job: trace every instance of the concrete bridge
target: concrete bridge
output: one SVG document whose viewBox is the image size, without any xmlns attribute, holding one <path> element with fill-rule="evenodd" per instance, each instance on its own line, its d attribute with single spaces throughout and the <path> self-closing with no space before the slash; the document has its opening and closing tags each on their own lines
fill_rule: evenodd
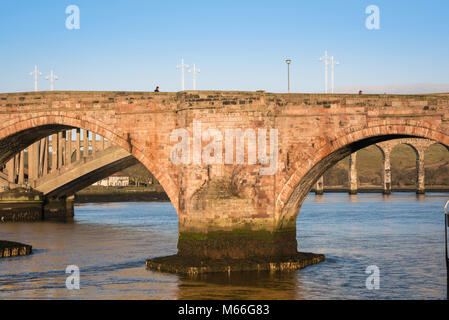
<svg viewBox="0 0 449 320">
<path fill-rule="evenodd" d="M 360 95 L 274 94 L 259 92 L 208 92 L 197 91 L 174 93 L 114 92 L 48 92 L 0 94 L 0 164 L 6 164 L 14 155 L 30 145 L 52 134 L 75 128 L 81 128 L 100 135 L 128 152 L 149 169 L 166 191 L 179 216 L 179 229 L 178 256 L 187 257 L 230 258 L 286 256 L 297 253 L 296 219 L 305 197 L 325 171 L 342 159 L 367 146 L 399 138 L 424 138 L 449 146 L 449 94 L 419 95 Z"/>
<path fill-rule="evenodd" d="M 92 155 L 85 157 L 80 161 L 75 162 L 65 166 L 49 174 L 35 180 L 31 185 L 32 188 L 41 192 L 46 196 L 54 198 L 63 198 L 68 197 L 98 181 L 107 177 L 115 173 L 138 163 L 137 159 L 124 149 L 118 146 L 111 146 L 104 150 L 99 151 Z"/>
<path fill-rule="evenodd" d="M 128 152 L 106 140 L 102 137 L 85 130 L 76 129 L 60 132 L 36 142 L 22 150 L 7 162 L 0 174 L 0 184 L 12 188 L 29 186 L 41 192 L 45 195 L 56 196 L 70 196 L 84 187 L 86 187 L 85 183 L 77 183 L 75 188 L 71 188 L 70 192 L 63 193 L 55 192 L 64 185 L 81 179 L 96 182 L 95 178 L 104 179 L 104 174 L 91 173 L 100 169 L 109 175 L 117 172 L 107 168 L 116 162 L 129 157 L 133 158 Z M 131 162 L 137 163 L 137 159 Z"/>
<path fill-rule="evenodd" d="M 44 219 L 54 218 L 63 218 L 74 214 L 73 203 L 73 195 L 88 186 L 115 173 L 138 163 L 137 159 L 124 149 L 111 143 L 104 138 L 86 130 L 75 129 L 59 132 L 34 143 L 18 153 L 7 162 L 0 174 L 0 186 L 8 187 L 9 189 L 30 187 L 42 193 L 45 200 L 43 214 Z M 15 221 L 18 217 L 7 217 Z M 20 211 L 14 215 L 23 215 Z"/>
</svg>

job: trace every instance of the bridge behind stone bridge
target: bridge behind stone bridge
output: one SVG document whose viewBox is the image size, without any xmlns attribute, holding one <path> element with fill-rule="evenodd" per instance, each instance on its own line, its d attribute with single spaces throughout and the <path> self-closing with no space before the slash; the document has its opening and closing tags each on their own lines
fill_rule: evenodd
<svg viewBox="0 0 449 320">
<path fill-rule="evenodd" d="M 88 186 L 115 173 L 138 163 L 137 159 L 121 147 L 114 145 L 103 137 L 89 131 L 78 129 L 72 129 L 58 133 L 40 140 L 22 150 L 7 162 L 0 177 L 0 184 L 9 189 L 22 188 L 31 188 L 43 193 L 45 205 L 43 212 L 43 218 L 48 219 L 53 217 L 62 218 L 73 215 L 73 195 Z M 9 217 L 16 222 L 15 217 Z"/>
</svg>

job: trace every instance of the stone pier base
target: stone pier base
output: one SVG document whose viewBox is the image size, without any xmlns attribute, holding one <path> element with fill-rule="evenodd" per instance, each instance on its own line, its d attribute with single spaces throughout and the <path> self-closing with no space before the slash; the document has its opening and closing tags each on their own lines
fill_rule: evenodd
<svg viewBox="0 0 449 320">
<path fill-rule="evenodd" d="M 64 220 L 73 218 L 74 214 L 74 196 L 62 199 L 47 199 L 44 204 L 43 209 L 43 220 Z"/>
<path fill-rule="evenodd" d="M 28 255 L 32 253 L 32 246 L 20 243 L 8 241 L 0 240 L 0 258 L 12 257 L 19 256 Z"/>
<path fill-rule="evenodd" d="M 210 259 L 188 258 L 184 256 L 175 255 L 166 257 L 153 258 L 146 261 L 146 267 L 151 270 L 163 272 L 192 275 L 216 272 L 230 272 L 253 271 L 291 271 L 304 268 L 310 265 L 316 264 L 325 260 L 325 256 L 321 254 L 305 253 L 299 253 L 289 256 L 268 258 L 264 257 L 258 257 L 243 259 Z"/>
<path fill-rule="evenodd" d="M 254 271 L 283 271 L 300 269 L 325 260 L 325 255 L 309 253 L 297 253 L 296 230 L 292 229 L 272 232 L 261 230 L 236 229 L 231 231 L 216 231 L 204 233 L 196 232 L 181 232 L 178 241 L 178 253 L 172 256 L 153 258 L 146 261 L 147 268 L 158 271 L 193 275 L 197 274 L 213 272 Z"/>
<path fill-rule="evenodd" d="M 17 188 L 0 193 L 0 223 L 13 222 L 29 222 L 42 220 L 42 213 L 43 195 L 37 191 L 20 188 Z"/>
<path fill-rule="evenodd" d="M 28 190 L 21 188 L 17 188 L 0 193 L 0 223 L 13 222 L 30 222 L 46 220 L 64 220 L 73 218 L 74 214 L 74 197 L 72 197 L 61 199 L 48 199 L 41 193 L 33 189 Z"/>
</svg>

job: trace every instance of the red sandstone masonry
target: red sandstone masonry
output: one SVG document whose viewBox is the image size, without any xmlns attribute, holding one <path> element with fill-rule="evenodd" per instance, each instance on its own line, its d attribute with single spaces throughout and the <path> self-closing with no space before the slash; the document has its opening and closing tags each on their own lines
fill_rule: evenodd
<svg viewBox="0 0 449 320">
<path fill-rule="evenodd" d="M 294 219 L 304 198 L 304 193 L 310 189 L 326 167 L 338 159 L 337 153 L 355 147 L 358 142 L 368 138 L 362 145 L 373 144 L 378 136 L 388 139 L 393 135 L 429 138 L 449 147 L 449 94 L 421 95 L 369 95 L 273 94 L 258 92 L 232 92 L 197 91 L 177 93 L 118 92 L 45 92 L 0 94 L 0 155 L 14 147 L 17 140 L 31 134 L 37 135 L 43 126 L 63 125 L 69 127 L 78 127 L 100 134 L 130 152 L 152 172 L 166 191 L 179 215 L 181 231 L 198 230 L 231 230 L 237 227 L 259 229 L 275 229 L 286 226 Z M 275 176 L 258 176 L 259 166 L 241 165 L 186 165 L 178 166 L 170 162 L 170 153 L 172 145 L 169 141 L 171 131 L 176 128 L 186 128 L 192 134 L 192 122 L 201 121 L 203 128 L 215 128 L 223 131 L 229 128 L 277 128 L 279 132 L 279 153 L 278 170 Z M 230 181 L 234 178 L 234 194 L 217 194 L 223 181 Z M 1 163 L 5 162 L 8 158 L 1 158 Z M 11 136 L 23 132 L 16 137 Z"/>
</svg>

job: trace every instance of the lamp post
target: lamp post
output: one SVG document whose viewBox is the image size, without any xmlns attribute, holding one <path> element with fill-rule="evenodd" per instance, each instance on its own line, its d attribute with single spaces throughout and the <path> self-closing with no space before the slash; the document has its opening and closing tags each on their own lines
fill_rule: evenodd
<svg viewBox="0 0 449 320">
<path fill-rule="evenodd" d="M 288 93 L 290 93 L 290 65 L 292 61 L 291 59 L 286 59 L 285 61 L 288 67 Z"/>
</svg>

